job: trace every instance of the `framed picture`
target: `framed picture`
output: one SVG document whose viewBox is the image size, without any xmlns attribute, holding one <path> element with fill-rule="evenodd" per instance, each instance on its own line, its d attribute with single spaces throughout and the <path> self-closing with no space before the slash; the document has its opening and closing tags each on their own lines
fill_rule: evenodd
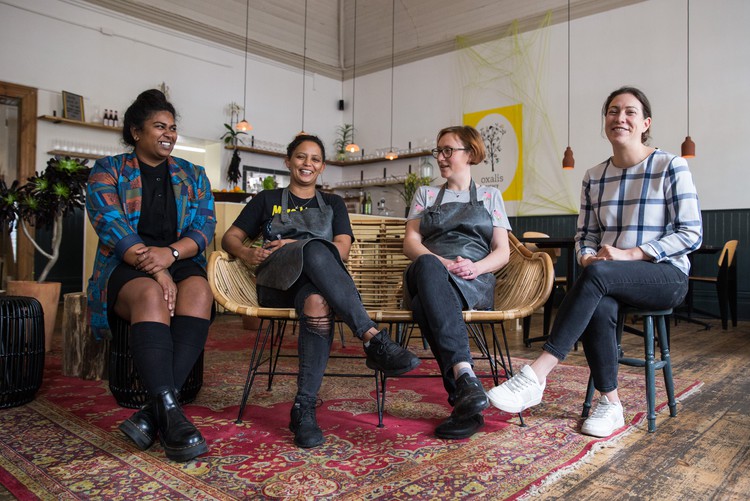
<svg viewBox="0 0 750 501">
<path fill-rule="evenodd" d="M 82 96 L 65 91 L 62 91 L 63 105 L 63 118 L 80 121 L 85 121 L 84 114 L 84 105 Z"/>
</svg>

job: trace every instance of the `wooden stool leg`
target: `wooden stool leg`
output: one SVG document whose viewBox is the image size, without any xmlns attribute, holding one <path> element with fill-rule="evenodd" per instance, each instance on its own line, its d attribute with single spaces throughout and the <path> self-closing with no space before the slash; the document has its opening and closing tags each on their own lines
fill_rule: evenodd
<svg viewBox="0 0 750 501">
<path fill-rule="evenodd" d="M 655 409 L 656 405 L 655 372 L 654 333 L 653 317 L 649 315 L 643 316 L 644 330 L 644 342 L 646 359 L 645 360 L 646 382 L 647 406 L 648 432 L 654 432 L 656 429 L 656 413 Z"/>
<path fill-rule="evenodd" d="M 661 360 L 663 364 L 663 373 L 671 417 L 677 416 L 677 405 L 674 393 L 674 386 L 671 367 L 671 361 L 669 345 L 669 333 L 666 319 L 663 315 L 658 318 L 658 324 L 657 329 L 661 355 Z"/>
</svg>

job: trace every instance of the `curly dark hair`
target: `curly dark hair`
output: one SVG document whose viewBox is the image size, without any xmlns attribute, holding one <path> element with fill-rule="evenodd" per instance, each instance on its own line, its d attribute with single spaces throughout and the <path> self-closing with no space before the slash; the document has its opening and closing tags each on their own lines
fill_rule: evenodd
<svg viewBox="0 0 750 501">
<path fill-rule="evenodd" d="M 134 148 L 136 143 L 131 131 L 132 128 L 139 130 L 143 128 L 145 122 L 155 113 L 162 111 L 166 111 L 172 114 L 176 119 L 176 112 L 174 107 L 167 99 L 163 92 L 157 89 L 150 89 L 139 94 L 135 101 L 129 106 L 124 115 L 123 119 L 122 138 L 124 143 Z"/>
</svg>

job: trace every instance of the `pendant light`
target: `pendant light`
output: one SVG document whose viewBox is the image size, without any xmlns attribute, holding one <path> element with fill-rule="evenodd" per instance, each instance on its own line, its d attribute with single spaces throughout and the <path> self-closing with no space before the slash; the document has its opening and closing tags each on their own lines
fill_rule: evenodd
<svg viewBox="0 0 750 501">
<path fill-rule="evenodd" d="M 390 150 L 385 154 L 385 158 L 389 160 L 395 160 L 398 156 L 393 147 L 393 108 L 394 86 L 394 72 L 395 50 L 395 0 L 392 0 L 392 37 L 391 84 L 391 93 L 390 116 Z"/>
<path fill-rule="evenodd" d="M 356 47 L 357 25 L 357 0 L 354 0 L 354 19 L 353 36 L 354 40 L 353 45 L 353 61 L 352 84 L 352 119 L 351 142 L 345 146 L 345 151 L 351 153 L 355 153 L 360 151 L 360 148 L 354 140 L 355 130 L 354 123 L 355 99 L 356 77 Z"/>
<path fill-rule="evenodd" d="M 243 119 L 238 123 L 236 127 L 238 131 L 246 132 L 253 129 L 249 122 L 245 119 L 246 100 L 247 78 L 248 35 L 249 35 L 248 27 L 249 29 L 249 0 L 246 1 L 246 21 L 245 44 L 244 78 L 243 93 Z"/>
<path fill-rule="evenodd" d="M 303 57 L 302 80 L 302 104 L 301 125 L 301 129 L 298 135 L 305 135 L 306 133 L 304 129 L 305 105 L 306 62 L 307 40 L 307 24 L 308 6 L 308 2 L 309 1 L 305 0 L 304 9 L 304 24 L 303 47 Z"/>
<path fill-rule="evenodd" d="M 695 145 L 690 136 L 690 0 L 687 0 L 687 76 L 686 80 L 687 84 L 687 135 L 681 146 L 681 156 L 685 158 L 695 158 Z"/>
<path fill-rule="evenodd" d="M 575 162 L 573 155 L 573 152 L 570 146 L 570 0 L 568 0 L 567 5 L 567 109 L 567 145 L 562 162 L 562 168 L 566 170 L 570 170 L 574 168 Z"/>
</svg>

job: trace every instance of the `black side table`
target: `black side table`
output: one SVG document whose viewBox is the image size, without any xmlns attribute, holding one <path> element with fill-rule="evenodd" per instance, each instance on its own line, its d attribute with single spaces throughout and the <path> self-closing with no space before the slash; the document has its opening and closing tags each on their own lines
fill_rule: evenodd
<svg viewBox="0 0 750 501">
<path fill-rule="evenodd" d="M 31 401 L 41 386 L 45 359 L 44 318 L 40 301 L 30 297 L 4 296 L 0 298 L 0 408 L 7 408 L 22 405 Z"/>
<path fill-rule="evenodd" d="M 141 408 L 148 400 L 148 394 L 139 377 L 129 349 L 129 340 L 130 324 L 124 320 L 117 318 L 111 324 L 112 338 L 110 342 L 109 365 L 109 387 L 112 394 L 120 406 L 128 408 Z M 185 404 L 194 401 L 203 384 L 204 353 L 201 353 L 181 390 L 179 397 L 180 403 Z"/>
</svg>

